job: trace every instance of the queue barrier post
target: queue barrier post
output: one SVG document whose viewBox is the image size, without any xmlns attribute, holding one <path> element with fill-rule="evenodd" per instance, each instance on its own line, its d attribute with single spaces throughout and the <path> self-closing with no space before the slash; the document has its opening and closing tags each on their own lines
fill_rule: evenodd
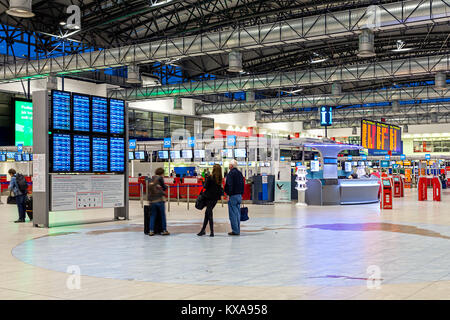
<svg viewBox="0 0 450 320">
<path fill-rule="evenodd" d="M 187 188 L 187 210 L 189 210 L 190 200 L 190 187 L 188 183 Z"/>
<path fill-rule="evenodd" d="M 178 183 L 177 185 L 177 203 L 179 207 L 180 203 L 180 190 L 179 186 L 180 187 Z"/>
</svg>

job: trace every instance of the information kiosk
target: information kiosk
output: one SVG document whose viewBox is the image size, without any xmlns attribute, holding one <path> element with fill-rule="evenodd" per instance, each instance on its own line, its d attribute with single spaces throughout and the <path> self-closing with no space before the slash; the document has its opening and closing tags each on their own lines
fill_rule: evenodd
<svg viewBox="0 0 450 320">
<path fill-rule="evenodd" d="M 399 175 L 395 175 L 393 176 L 394 190 L 394 197 L 399 198 L 404 196 L 403 188 L 404 186 L 402 177 Z"/>
<path fill-rule="evenodd" d="M 392 186 L 392 180 L 389 178 L 382 178 L 382 191 L 380 204 L 380 208 L 383 209 L 392 209 L 393 207 Z"/>
</svg>

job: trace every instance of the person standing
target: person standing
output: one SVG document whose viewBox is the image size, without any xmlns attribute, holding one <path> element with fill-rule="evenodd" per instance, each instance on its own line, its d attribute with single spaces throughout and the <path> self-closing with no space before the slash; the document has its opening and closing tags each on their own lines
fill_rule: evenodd
<svg viewBox="0 0 450 320">
<path fill-rule="evenodd" d="M 150 221 L 149 236 L 155 236 L 155 223 L 157 215 L 161 216 L 162 231 L 161 235 L 167 235 L 171 234 L 167 230 L 167 226 L 165 210 L 165 192 L 168 188 L 164 181 L 164 168 L 159 168 L 155 170 L 155 175 L 149 185 L 149 192 L 148 199 L 150 203 Z"/>
<path fill-rule="evenodd" d="M 14 222 L 17 223 L 25 223 L 25 215 L 26 211 L 25 206 L 25 202 L 27 194 L 27 186 L 26 181 L 24 176 L 16 173 L 15 169 L 10 169 L 8 172 L 11 178 L 10 184 L 8 189 L 14 193 L 15 198 L 18 209 L 19 219 Z"/>
<path fill-rule="evenodd" d="M 214 237 L 213 211 L 213 210 L 216 205 L 217 201 L 221 198 L 223 194 L 222 183 L 223 179 L 221 166 L 216 163 L 213 167 L 212 175 L 207 177 L 204 187 L 205 191 L 204 195 L 206 200 L 206 208 L 204 222 L 201 231 L 196 235 L 201 236 L 205 235 L 205 231 L 209 222 L 210 230 L 210 236 Z"/>
<path fill-rule="evenodd" d="M 244 192 L 244 178 L 242 174 L 238 169 L 238 164 L 236 160 L 231 160 L 229 166 L 229 171 L 226 177 L 225 190 L 226 194 L 229 196 L 228 207 L 230 223 L 231 223 L 232 232 L 227 235 L 234 236 L 240 235 L 240 208 L 242 201 L 242 196 Z"/>
</svg>

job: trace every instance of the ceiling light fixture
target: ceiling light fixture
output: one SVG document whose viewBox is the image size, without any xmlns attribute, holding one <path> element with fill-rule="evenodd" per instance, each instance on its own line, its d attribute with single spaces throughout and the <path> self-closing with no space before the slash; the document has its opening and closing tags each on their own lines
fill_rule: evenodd
<svg viewBox="0 0 450 320">
<path fill-rule="evenodd" d="M 9 15 L 10 15 L 22 18 L 30 18 L 35 16 L 35 15 L 32 11 L 32 0 L 10 0 L 10 4 L 9 9 L 5 12 Z"/>
<path fill-rule="evenodd" d="M 327 61 L 329 59 L 327 58 L 315 58 L 311 59 L 310 63 L 313 64 L 315 64 Z"/>
<path fill-rule="evenodd" d="M 390 51 L 395 52 L 405 52 L 410 51 L 416 48 L 405 48 L 405 42 L 402 40 L 397 40 L 396 44 L 397 48 Z"/>
</svg>

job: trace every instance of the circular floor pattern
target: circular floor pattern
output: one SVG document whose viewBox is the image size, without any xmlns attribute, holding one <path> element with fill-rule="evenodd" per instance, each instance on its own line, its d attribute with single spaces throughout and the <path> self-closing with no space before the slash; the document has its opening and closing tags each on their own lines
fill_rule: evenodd
<svg viewBox="0 0 450 320">
<path fill-rule="evenodd" d="M 170 221 L 171 236 L 146 237 L 142 231 L 143 226 L 136 224 L 78 229 L 72 232 L 63 232 L 27 241 L 13 249 L 13 255 L 24 262 L 38 267 L 66 273 L 69 266 L 79 266 L 82 275 L 116 279 L 186 284 L 246 286 L 338 286 L 365 285 L 369 283 L 403 283 L 446 280 L 450 280 L 450 227 L 424 224 L 395 224 L 388 222 L 373 222 L 338 219 L 333 222 L 322 223 L 321 219 L 307 222 L 296 218 L 256 218 L 242 226 L 242 237 L 230 237 L 226 235 L 227 221 L 223 219 L 216 220 L 216 237 L 196 237 L 200 224 L 199 220 Z"/>
</svg>

